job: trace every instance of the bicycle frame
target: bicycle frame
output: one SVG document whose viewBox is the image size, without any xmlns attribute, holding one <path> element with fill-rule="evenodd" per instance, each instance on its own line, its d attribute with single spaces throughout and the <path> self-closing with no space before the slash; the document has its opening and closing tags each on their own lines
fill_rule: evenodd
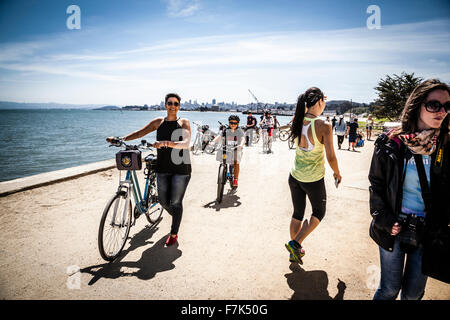
<svg viewBox="0 0 450 320">
<path fill-rule="evenodd" d="M 225 169 L 225 172 L 229 173 L 229 178 L 227 179 L 234 179 L 234 165 L 232 164 L 228 164 L 227 161 L 227 147 L 226 132 L 226 128 L 222 133 L 222 163 Z M 236 152 L 238 152 L 234 149 L 233 148 L 234 155 L 234 159 L 236 159 Z M 236 138 L 235 136 L 235 140 L 236 142 Z"/>
<path fill-rule="evenodd" d="M 122 226 L 126 218 L 128 208 L 129 200 L 131 197 L 130 191 L 133 195 L 135 206 L 139 212 L 139 213 L 144 214 L 149 210 L 144 202 L 144 199 L 147 199 L 149 188 L 149 182 L 151 178 L 147 177 L 144 189 L 144 193 L 143 197 L 139 186 L 139 182 L 135 170 L 127 170 L 125 180 L 121 180 L 121 172 L 119 178 L 119 185 L 117 193 L 126 192 L 126 201 L 123 213 L 122 220 Z M 117 208 L 118 202 L 116 202 L 112 221 L 115 221 L 115 215 L 117 212 Z M 152 206 L 156 205 L 156 203 L 152 203 Z"/>
</svg>

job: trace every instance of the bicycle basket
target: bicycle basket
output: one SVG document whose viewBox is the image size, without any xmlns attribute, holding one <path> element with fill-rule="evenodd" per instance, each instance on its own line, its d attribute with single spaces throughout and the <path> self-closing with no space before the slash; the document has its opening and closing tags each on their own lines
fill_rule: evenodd
<svg viewBox="0 0 450 320">
<path fill-rule="evenodd" d="M 137 150 L 122 150 L 117 153 L 116 154 L 116 165 L 118 170 L 141 170 L 142 166 L 142 164 L 141 151 Z"/>
</svg>

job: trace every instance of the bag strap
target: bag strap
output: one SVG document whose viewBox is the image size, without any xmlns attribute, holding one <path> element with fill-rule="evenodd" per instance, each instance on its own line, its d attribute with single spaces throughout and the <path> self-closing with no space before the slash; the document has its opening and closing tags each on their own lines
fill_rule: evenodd
<svg viewBox="0 0 450 320">
<path fill-rule="evenodd" d="M 427 214 L 430 214 L 431 210 L 432 193 L 431 192 L 429 187 L 427 178 L 423 162 L 422 155 L 418 154 L 413 154 L 414 157 L 417 169 L 421 187 L 421 190 L 422 196 Z"/>
</svg>

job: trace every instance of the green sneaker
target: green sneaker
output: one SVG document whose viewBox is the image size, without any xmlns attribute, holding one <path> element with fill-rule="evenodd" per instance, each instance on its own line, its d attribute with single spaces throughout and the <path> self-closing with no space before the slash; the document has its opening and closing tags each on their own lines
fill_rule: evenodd
<svg viewBox="0 0 450 320">
<path fill-rule="evenodd" d="M 292 240 L 285 244 L 285 246 L 286 248 L 291 255 L 289 260 L 292 262 L 296 262 L 302 265 L 303 263 L 302 259 L 301 258 L 305 255 L 305 251 L 302 247 L 297 241 L 293 240 Z M 292 261 L 291 259 L 292 257 Z"/>
<path fill-rule="evenodd" d="M 294 257 L 292 253 L 290 253 L 289 260 L 291 263 L 296 263 L 297 261 Z"/>
</svg>

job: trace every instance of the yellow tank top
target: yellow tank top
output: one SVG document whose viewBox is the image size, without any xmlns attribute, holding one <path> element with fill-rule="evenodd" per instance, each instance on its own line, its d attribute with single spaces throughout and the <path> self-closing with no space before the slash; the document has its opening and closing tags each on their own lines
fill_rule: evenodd
<svg viewBox="0 0 450 320">
<path fill-rule="evenodd" d="M 298 141 L 299 137 L 295 139 L 296 150 L 296 154 L 293 167 L 291 171 L 291 175 L 296 179 L 301 182 L 314 182 L 319 180 L 323 178 L 325 174 L 325 157 L 324 146 L 318 139 L 316 135 L 315 124 L 316 118 L 313 119 L 305 117 L 304 120 L 311 122 L 311 127 L 314 144 L 314 148 L 310 151 L 306 151 L 299 147 Z"/>
</svg>

